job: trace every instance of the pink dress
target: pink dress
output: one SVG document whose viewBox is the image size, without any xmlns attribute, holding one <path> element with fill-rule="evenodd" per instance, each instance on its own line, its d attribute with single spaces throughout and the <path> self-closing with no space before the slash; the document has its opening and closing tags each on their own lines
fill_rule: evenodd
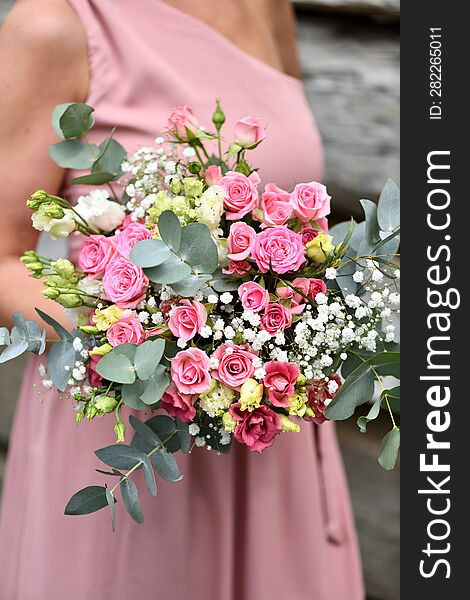
<svg viewBox="0 0 470 600">
<path fill-rule="evenodd" d="M 113 416 L 75 425 L 70 403 L 43 389 L 36 369 L 41 360 L 33 359 L 26 371 L 11 441 L 0 524 L 0 599 L 5 600 L 186 600 L 359 600 L 364 597 L 357 545 L 344 475 L 332 424 L 305 424 L 299 434 L 282 435 L 262 457 L 235 443 L 229 456 L 219 456 L 202 448 L 178 457 L 184 480 L 173 485 L 160 481 L 157 499 L 149 496 L 139 472 L 137 476 L 145 522 L 140 527 L 127 516 L 120 500 L 117 505 L 117 532 L 112 533 L 109 515 L 103 511 L 84 517 L 67 517 L 62 514 L 69 497 L 81 487 L 109 479 L 93 471 L 103 466 L 92 452 L 113 442 Z M 300 82 L 246 54 L 208 25 L 158 0 L 69 0 L 83 21 L 89 37 L 91 80 L 88 103 L 95 107 L 96 124 L 91 137 L 101 141 L 116 124 L 116 136 L 130 151 L 153 142 L 172 107 L 189 103 L 200 120 L 209 125 L 215 98 L 220 98 L 229 124 L 247 113 L 258 115 L 267 125 L 269 136 L 256 152 L 255 162 L 264 178 L 287 189 L 297 182 L 321 178 L 321 142 Z M 64 186 L 70 199 L 89 189 Z"/>
</svg>

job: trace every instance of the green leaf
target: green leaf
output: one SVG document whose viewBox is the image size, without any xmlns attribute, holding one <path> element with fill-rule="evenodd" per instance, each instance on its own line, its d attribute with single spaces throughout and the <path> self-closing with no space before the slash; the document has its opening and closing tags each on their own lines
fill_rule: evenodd
<svg viewBox="0 0 470 600">
<path fill-rule="evenodd" d="M 77 353 L 71 341 L 63 340 L 52 343 L 48 355 L 48 371 L 54 384 L 59 391 L 64 391 L 72 374 L 72 370 L 76 360 Z"/>
<path fill-rule="evenodd" d="M 163 241 L 154 239 L 149 239 L 147 240 L 142 240 L 133 246 L 130 253 L 130 259 L 132 263 L 143 268 L 153 267 L 161 264 L 173 255 L 170 250 Z"/>
<path fill-rule="evenodd" d="M 106 495 L 106 499 L 111 512 L 112 526 L 113 533 L 115 530 L 115 506 L 114 506 L 116 501 L 113 495 L 109 489 L 105 487 Z"/>
<path fill-rule="evenodd" d="M 124 478 L 120 486 L 121 495 L 125 507 L 130 516 L 140 525 L 143 521 L 143 517 L 138 494 L 137 488 L 135 484 L 132 480 Z"/>
<path fill-rule="evenodd" d="M 162 239 L 172 251 L 177 252 L 179 251 L 181 240 L 181 227 L 178 217 L 171 211 L 168 210 L 163 212 L 159 218 L 158 225 L 158 230 Z"/>
<path fill-rule="evenodd" d="M 27 351 L 28 346 L 28 342 L 24 341 L 19 341 L 11 344 L 4 349 L 0 356 L 0 364 L 4 363 L 15 358 L 16 358 L 22 354 Z"/>
<path fill-rule="evenodd" d="M 212 273 L 217 269 L 218 263 L 218 254 L 216 245 L 211 236 L 209 229 L 203 223 L 191 223 L 182 229 L 181 236 L 180 255 L 182 259 L 192 267 L 194 272 L 199 273 Z"/>
<path fill-rule="evenodd" d="M 66 140 L 54 144 L 49 147 L 49 155 L 56 164 L 63 168 L 82 170 L 91 168 L 94 160 L 90 149 L 84 141 L 80 140 Z M 96 146 L 92 148 L 96 151 L 97 150 Z"/>
<path fill-rule="evenodd" d="M 330 419 L 335 420 L 345 420 L 353 415 L 356 407 L 367 402 L 373 397 L 374 391 L 374 376 L 372 372 L 370 364 L 367 362 L 362 364 L 353 371 L 345 381 L 343 385 L 325 410 L 325 416 Z"/>
<path fill-rule="evenodd" d="M 154 373 L 146 381 L 145 389 L 140 398 L 146 405 L 152 405 L 159 401 L 169 384 L 169 378 L 165 371 L 165 367 L 162 365 L 158 365 Z"/>
<path fill-rule="evenodd" d="M 160 476 L 167 481 L 174 482 L 181 480 L 182 478 L 181 474 L 174 456 L 165 450 L 158 450 L 152 455 L 151 459 L 154 466 Z"/>
<path fill-rule="evenodd" d="M 365 433 L 367 429 L 367 425 L 371 420 L 375 420 L 378 416 L 380 412 L 382 397 L 379 397 L 374 403 L 370 409 L 367 415 L 359 417 L 357 421 L 357 424 L 361 432 L 361 433 Z"/>
<path fill-rule="evenodd" d="M 65 108 L 58 120 L 58 125 L 65 139 L 79 138 L 92 128 L 94 121 L 92 114 L 94 110 L 91 106 L 81 103 L 73 103 Z"/>
<path fill-rule="evenodd" d="M 53 109 L 51 117 L 51 123 L 58 137 L 64 139 L 64 136 L 59 124 L 59 120 L 66 109 L 74 103 L 70 102 L 66 102 L 68 103 L 63 103 L 58 105 Z"/>
<path fill-rule="evenodd" d="M 360 202 L 363 208 L 365 215 L 365 237 L 368 243 L 373 245 L 378 242 L 379 238 L 379 227 L 377 217 L 377 205 L 373 202 L 363 198 Z"/>
<path fill-rule="evenodd" d="M 390 234 L 400 223 L 400 190 L 393 180 L 389 179 L 382 190 L 378 203 L 377 214 L 378 222 L 381 230 Z"/>
<path fill-rule="evenodd" d="M 387 407 L 386 398 L 388 401 L 388 403 L 393 413 L 398 414 L 400 413 L 400 386 L 397 386 L 389 390 L 384 390 L 381 395 L 382 407 Z"/>
<path fill-rule="evenodd" d="M 75 178 L 71 180 L 71 184 L 101 185 L 108 182 L 113 181 L 116 177 L 113 173 L 105 172 L 93 172 L 88 175 L 80 176 Z"/>
<path fill-rule="evenodd" d="M 130 445 L 124 444 L 114 444 L 95 451 L 96 456 L 103 462 L 109 466 L 118 469 L 128 470 L 134 467 L 140 461 L 144 462 L 147 458 L 146 455 Z"/>
<path fill-rule="evenodd" d="M 177 421 L 167 415 L 157 415 L 145 421 L 145 425 L 155 433 L 162 442 L 166 440 L 165 447 L 169 452 L 176 452 L 181 448 L 179 436 L 175 435 L 168 440 L 172 434 L 176 432 L 176 425 Z M 131 442 L 131 445 L 146 453 L 150 452 L 154 446 L 144 441 L 141 437 L 136 435 Z"/>
<path fill-rule="evenodd" d="M 50 316 L 38 308 L 34 309 L 44 322 L 51 326 L 60 338 L 64 340 L 73 341 L 73 337 L 63 326 Z"/>
<path fill-rule="evenodd" d="M 101 172 L 108 173 L 112 173 L 117 177 L 122 173 L 121 166 L 126 157 L 126 151 L 122 145 L 112 138 L 108 138 L 99 145 L 99 154 L 93 165 L 93 173 L 97 173 Z"/>
<path fill-rule="evenodd" d="M 142 439 L 150 445 L 152 449 L 157 446 L 163 446 L 161 439 L 157 436 L 153 429 L 138 419 L 134 415 L 130 415 L 129 420 L 130 423 L 133 428 Z"/>
<path fill-rule="evenodd" d="M 65 515 L 80 515 L 89 514 L 106 507 L 108 503 L 106 495 L 106 488 L 102 486 L 88 486 L 74 494 L 69 501 L 65 509 Z"/>
<path fill-rule="evenodd" d="M 165 340 L 161 338 L 153 341 L 149 340 L 138 346 L 135 353 L 134 364 L 137 375 L 141 380 L 148 380 L 155 371 L 163 355 L 165 344 Z"/>
<path fill-rule="evenodd" d="M 156 496 L 157 494 L 157 487 L 156 483 L 155 474 L 150 460 L 147 456 L 143 462 L 143 466 L 144 476 L 147 488 L 151 494 L 151 495 Z"/>
<path fill-rule="evenodd" d="M 10 336 L 8 328 L 4 327 L 0 327 L 0 345 L 6 345 L 6 346 L 10 344 Z"/>
<path fill-rule="evenodd" d="M 145 274 L 149 280 L 155 283 L 168 284 L 174 284 L 186 278 L 191 275 L 191 267 L 174 255 L 172 255 L 162 264 L 149 268 L 144 269 Z"/>
<path fill-rule="evenodd" d="M 201 275 L 190 275 L 186 278 L 172 284 L 172 288 L 177 295 L 184 297 L 191 297 L 195 295 L 204 284 L 208 282 L 212 277 L 208 274 L 203 274 Z"/>
<path fill-rule="evenodd" d="M 188 423 L 184 423 L 176 419 L 176 426 L 178 433 L 179 441 L 181 449 L 183 453 L 188 453 L 190 449 L 191 443 L 191 436 L 189 433 L 189 427 Z"/>
<path fill-rule="evenodd" d="M 111 351 L 100 359 L 96 366 L 96 370 L 101 376 L 109 381 L 126 384 L 132 384 L 135 380 L 135 370 L 130 360 L 125 355 L 118 352 Z"/>
<path fill-rule="evenodd" d="M 138 347 L 136 344 L 127 343 L 119 345 L 113 348 L 112 352 L 114 353 L 121 354 L 125 356 L 133 363 L 136 352 Z"/>
<path fill-rule="evenodd" d="M 122 388 L 122 398 L 125 405 L 135 410 L 149 410 L 149 406 L 140 400 L 140 397 L 143 393 L 145 389 L 145 383 L 137 379 L 133 384 L 123 385 Z"/>
<path fill-rule="evenodd" d="M 28 344 L 27 351 L 32 352 L 38 355 L 43 354 L 46 348 L 46 330 L 41 330 L 37 323 L 31 320 L 27 320 L 25 323 L 27 330 L 28 335 L 27 340 Z"/>
<path fill-rule="evenodd" d="M 400 445 L 400 428 L 395 427 L 386 434 L 382 441 L 382 451 L 378 461 L 381 466 L 386 470 L 392 470 L 395 466 L 398 456 Z"/>
<path fill-rule="evenodd" d="M 222 292 L 220 293 L 227 292 L 236 291 L 240 285 L 240 280 L 233 280 L 228 277 L 223 275 L 221 272 L 217 272 L 217 276 L 213 278 L 210 284 L 213 289 L 217 292 Z"/>
<path fill-rule="evenodd" d="M 341 375 L 345 380 L 357 367 L 363 363 L 361 359 L 357 357 L 352 354 L 348 354 L 348 358 L 344 361 L 341 367 Z"/>
<path fill-rule="evenodd" d="M 373 356 L 369 361 L 370 363 L 375 369 L 379 375 L 386 376 L 386 375 L 393 376 L 400 379 L 400 352 L 383 352 Z"/>
</svg>

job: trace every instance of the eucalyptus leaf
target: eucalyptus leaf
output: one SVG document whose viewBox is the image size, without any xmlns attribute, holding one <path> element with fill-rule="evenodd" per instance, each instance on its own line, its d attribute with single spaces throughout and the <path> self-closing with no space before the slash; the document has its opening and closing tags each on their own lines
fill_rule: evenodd
<svg viewBox="0 0 470 600">
<path fill-rule="evenodd" d="M 112 181 L 116 178 L 115 174 L 107 172 L 102 171 L 98 172 L 94 172 L 87 175 L 80 176 L 75 178 L 71 180 L 71 184 L 76 185 L 82 184 L 87 185 L 101 185 L 108 182 Z"/>
<path fill-rule="evenodd" d="M 155 474 L 150 460 L 147 456 L 143 462 L 143 466 L 142 464 L 144 475 L 145 481 L 147 488 L 151 494 L 151 495 L 156 496 L 157 494 L 157 488 Z"/>
<path fill-rule="evenodd" d="M 10 334 L 8 328 L 4 327 L 0 327 L 0 346 L 3 345 L 9 345 L 10 343 Z"/>
<path fill-rule="evenodd" d="M 66 140 L 54 144 L 49 147 L 49 154 L 52 159 L 59 167 L 73 169 L 82 170 L 91 168 L 94 160 L 91 150 L 96 151 L 98 147 L 94 146 L 90 149 L 84 141 L 80 140 Z"/>
<path fill-rule="evenodd" d="M 150 445 L 152 449 L 157 446 L 163 446 L 161 439 L 156 435 L 155 431 L 146 424 L 139 420 L 134 415 L 130 415 L 129 420 L 130 424 L 136 432 L 146 443 Z"/>
<path fill-rule="evenodd" d="M 211 279 L 211 275 L 207 275 L 190 275 L 180 281 L 173 283 L 172 286 L 173 289 L 176 294 L 183 297 L 192 297 L 199 291 L 201 287 Z"/>
<path fill-rule="evenodd" d="M 113 173 L 116 177 L 122 174 L 121 167 L 122 162 L 125 160 L 127 154 L 123 146 L 113 138 L 109 138 L 99 145 L 99 155 L 97 160 L 93 164 L 93 173 L 98 173 L 102 172 L 107 173 Z"/>
<path fill-rule="evenodd" d="M 393 376 L 400 379 L 400 352 L 383 352 L 373 356 L 370 360 L 370 362 L 375 369 L 379 375 L 386 375 Z"/>
<path fill-rule="evenodd" d="M 400 429 L 396 426 L 386 434 L 382 441 L 382 451 L 378 461 L 381 466 L 386 470 L 392 470 L 395 466 L 398 456 L 400 445 Z"/>
<path fill-rule="evenodd" d="M 27 340 L 28 344 L 27 351 L 32 352 L 38 355 L 43 354 L 46 348 L 46 331 L 40 329 L 39 325 L 33 321 L 27 320 L 25 323 L 27 330 L 28 335 Z"/>
<path fill-rule="evenodd" d="M 181 447 L 180 440 L 178 435 L 171 435 L 176 432 L 176 424 L 178 421 L 167 415 L 156 415 L 145 422 L 146 426 L 150 428 L 158 437 L 162 442 L 167 450 L 172 453 L 178 451 Z M 139 437 L 138 439 L 133 439 L 131 443 L 141 450 L 147 453 L 151 451 L 153 446 L 151 446 Z"/>
<path fill-rule="evenodd" d="M 224 275 L 220 272 L 217 272 L 210 284 L 213 289 L 217 292 L 221 293 L 226 292 L 236 291 L 240 285 L 240 280 L 234 280 Z"/>
<path fill-rule="evenodd" d="M 94 110 L 93 107 L 83 103 L 73 103 L 67 106 L 58 119 L 58 126 L 62 133 L 64 138 L 68 139 L 79 138 L 92 128 L 94 121 L 92 114 Z"/>
<path fill-rule="evenodd" d="M 53 109 L 51 117 L 51 123 L 58 137 L 64 139 L 64 135 L 60 126 L 59 121 L 62 115 L 68 107 L 72 105 L 72 102 L 63 103 L 58 105 Z"/>
<path fill-rule="evenodd" d="M 173 252 L 178 252 L 181 241 L 181 226 L 178 218 L 173 212 L 168 210 L 163 212 L 159 218 L 158 225 L 158 230 L 162 239 Z"/>
<path fill-rule="evenodd" d="M 48 371 L 55 386 L 60 391 L 65 391 L 72 374 L 72 370 L 76 361 L 77 353 L 71 341 L 65 340 L 60 340 L 51 344 L 48 355 Z"/>
<path fill-rule="evenodd" d="M 125 508 L 134 521 L 140 524 L 143 522 L 143 517 L 136 485 L 132 480 L 124 478 L 120 486 L 121 495 Z"/>
<path fill-rule="evenodd" d="M 153 267 L 144 269 L 145 274 L 149 280 L 155 283 L 166 284 L 174 284 L 188 277 L 191 273 L 191 269 L 189 265 L 173 255 L 173 256 L 163 263 Z"/>
<path fill-rule="evenodd" d="M 203 223 L 191 223 L 183 228 L 181 234 L 180 257 L 192 267 L 194 272 L 199 273 L 212 273 L 217 269 L 218 263 L 218 254 L 216 245 L 211 236 L 209 229 Z"/>
<path fill-rule="evenodd" d="M 70 499 L 65 509 L 65 515 L 80 515 L 89 514 L 106 507 L 108 503 L 106 495 L 106 488 L 102 486 L 88 486 L 75 493 Z"/>
<path fill-rule="evenodd" d="M 117 346 L 113 348 L 112 352 L 114 353 L 121 354 L 125 356 L 133 363 L 134 359 L 138 346 L 136 344 L 126 343 Z"/>
<path fill-rule="evenodd" d="M 125 385 L 122 386 L 122 399 L 125 405 L 135 410 L 149 410 L 149 406 L 140 400 L 140 397 L 143 393 L 145 389 L 145 382 L 138 380 L 137 379 L 134 383 Z"/>
<path fill-rule="evenodd" d="M 149 239 L 147 240 L 142 240 L 133 246 L 130 253 L 130 259 L 132 263 L 143 268 L 153 267 L 161 264 L 173 255 L 170 250 L 163 241 L 154 239 Z"/>
<path fill-rule="evenodd" d="M 181 449 L 183 453 L 188 453 L 190 449 L 191 443 L 191 436 L 189 432 L 189 427 L 188 423 L 184 423 L 176 419 L 176 426 L 178 434 Z"/>
<path fill-rule="evenodd" d="M 376 243 L 380 239 L 379 236 L 380 230 L 377 218 L 377 205 L 373 202 L 363 198 L 360 202 L 363 208 L 365 215 L 365 237 L 368 243 L 372 245 Z"/>
<path fill-rule="evenodd" d="M 176 461 L 173 455 L 165 450 L 158 450 L 151 457 L 152 462 L 159 475 L 165 480 L 171 482 L 176 482 L 182 479 L 182 476 L 180 472 Z"/>
<path fill-rule="evenodd" d="M 380 396 L 374 403 L 367 414 L 367 415 L 359 417 L 357 421 L 357 424 L 362 434 L 367 431 L 367 424 L 372 420 L 376 419 L 380 413 L 381 405 L 382 398 Z"/>
<path fill-rule="evenodd" d="M 389 179 L 382 190 L 378 203 L 377 216 L 380 229 L 385 232 L 391 233 L 400 223 L 400 190 L 393 180 Z"/>
<path fill-rule="evenodd" d="M 54 319 L 39 308 L 35 308 L 35 310 L 42 320 L 46 323 L 51 326 L 60 338 L 64 340 L 72 341 L 73 339 L 72 335 L 59 323 Z"/>
<path fill-rule="evenodd" d="M 165 367 L 162 365 L 158 365 L 154 373 L 146 381 L 145 388 L 140 398 L 146 405 L 152 405 L 159 401 L 164 393 L 169 384 L 169 378 L 165 371 Z"/>
<path fill-rule="evenodd" d="M 112 527 L 113 533 L 115 530 L 115 506 L 114 506 L 116 501 L 113 495 L 109 489 L 105 487 L 106 495 L 106 499 L 111 513 Z"/>
<path fill-rule="evenodd" d="M 393 413 L 398 414 L 400 413 L 400 386 L 397 386 L 388 390 L 384 390 L 381 395 L 382 407 L 387 407 L 387 400 L 389 406 Z"/>
<path fill-rule="evenodd" d="M 103 378 L 116 383 L 130 384 L 134 382 L 136 378 L 134 368 L 130 360 L 125 355 L 118 352 L 111 351 L 99 360 L 96 366 L 96 370 Z"/>
<path fill-rule="evenodd" d="M 4 363 L 15 358 L 16 358 L 22 354 L 27 351 L 28 345 L 27 341 L 18 341 L 6 347 L 0 355 L 0 364 Z"/>
<path fill-rule="evenodd" d="M 160 338 L 153 341 L 149 340 L 138 346 L 135 353 L 134 362 L 136 373 L 140 380 L 148 380 L 155 371 L 163 355 L 165 344 L 165 339 Z"/>
<path fill-rule="evenodd" d="M 372 372 L 370 364 L 366 362 L 357 367 L 347 378 L 331 402 L 325 410 L 325 416 L 330 419 L 335 420 L 344 420 L 352 416 L 357 406 L 369 401 L 374 396 L 374 376 Z"/>
<path fill-rule="evenodd" d="M 118 469 L 128 470 L 134 467 L 137 463 L 142 462 L 147 459 L 146 455 L 130 445 L 124 444 L 114 444 L 95 451 L 96 456 L 103 462 L 109 466 Z"/>
</svg>

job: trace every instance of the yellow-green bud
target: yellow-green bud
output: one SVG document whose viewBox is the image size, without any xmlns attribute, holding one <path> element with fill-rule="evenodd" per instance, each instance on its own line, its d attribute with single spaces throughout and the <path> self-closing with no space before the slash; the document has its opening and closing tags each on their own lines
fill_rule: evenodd
<svg viewBox="0 0 470 600">
<path fill-rule="evenodd" d="M 285 415 L 284 414 L 280 414 L 280 416 L 282 424 L 282 432 L 299 432 L 301 428 L 300 427 L 299 425 L 294 422 Z"/>
<path fill-rule="evenodd" d="M 263 384 L 258 382 L 254 379 L 250 378 L 241 386 L 240 391 L 240 397 L 239 401 L 241 410 L 247 410 L 251 411 L 260 406 L 261 400 L 263 396 L 264 390 Z"/>
<path fill-rule="evenodd" d="M 123 443 L 125 440 L 125 434 L 126 428 L 124 424 L 120 421 L 115 423 L 114 430 L 116 437 L 116 442 L 119 443 Z"/>
<path fill-rule="evenodd" d="M 79 425 L 82 421 L 85 415 L 84 411 L 82 410 L 80 410 L 80 411 L 76 413 L 76 424 Z"/>
<path fill-rule="evenodd" d="M 306 384 L 307 380 L 307 378 L 302 374 L 300 374 L 297 379 L 297 381 L 296 381 L 298 385 L 303 386 Z"/>
<path fill-rule="evenodd" d="M 75 271 L 74 266 L 72 262 L 66 259 L 61 258 L 53 262 L 51 266 L 56 272 L 60 276 L 65 279 L 70 279 L 74 275 Z"/>
<path fill-rule="evenodd" d="M 87 406 L 87 415 L 86 415 L 88 420 L 91 420 L 97 415 L 98 411 L 95 406 L 90 403 Z"/>
<path fill-rule="evenodd" d="M 112 346 L 110 344 L 106 343 L 98 347 L 96 346 L 91 350 L 89 351 L 89 355 L 92 356 L 103 356 L 112 350 Z"/>
<path fill-rule="evenodd" d="M 29 270 L 37 272 L 42 272 L 44 266 L 42 263 L 38 262 L 31 262 L 33 263 L 28 263 L 26 264 L 26 268 Z"/>
<path fill-rule="evenodd" d="M 65 213 L 63 208 L 53 203 L 41 204 L 41 210 L 42 214 L 43 214 L 49 218 L 54 219 L 62 219 Z"/>
<path fill-rule="evenodd" d="M 59 296 L 60 294 L 56 289 L 52 288 L 48 288 L 44 290 L 42 290 L 42 294 L 47 298 L 52 300 L 56 300 Z"/>
<path fill-rule="evenodd" d="M 95 334 L 99 333 L 99 329 L 97 327 L 85 325 L 86 326 L 80 326 L 79 329 L 85 333 L 91 334 Z"/>
<path fill-rule="evenodd" d="M 65 294 L 60 294 L 56 301 L 60 304 L 65 308 L 75 308 L 79 307 L 83 305 L 83 301 L 81 297 L 77 294 L 71 293 L 63 293 Z"/>
<path fill-rule="evenodd" d="M 212 116 L 212 121 L 214 124 L 218 132 L 220 130 L 226 119 L 225 115 L 220 106 L 220 104 L 218 100 L 217 103 L 216 109 Z"/>
<path fill-rule="evenodd" d="M 181 194 L 182 188 L 181 180 L 176 178 L 171 180 L 170 186 L 170 190 L 173 194 L 177 195 Z"/>
<path fill-rule="evenodd" d="M 188 169 L 191 174 L 198 174 L 201 170 L 202 166 L 199 162 L 195 161 L 193 161 L 188 164 Z"/>
<path fill-rule="evenodd" d="M 38 190 L 33 193 L 26 203 L 27 207 L 33 210 L 37 210 L 43 203 L 49 201 L 50 197 L 44 190 Z"/>
<path fill-rule="evenodd" d="M 99 416 L 103 416 L 103 415 L 108 413 L 113 412 L 118 404 L 117 400 L 113 397 L 107 396 L 101 396 L 95 400 L 95 407 Z"/>
<path fill-rule="evenodd" d="M 313 239 L 306 244 L 307 254 L 308 258 L 317 264 L 321 264 L 325 263 L 330 255 L 334 248 L 332 241 L 333 237 L 322 232 Z"/>
<path fill-rule="evenodd" d="M 191 177 L 187 177 L 182 180 L 183 187 L 185 196 L 189 198 L 193 198 L 200 197 L 202 193 L 203 189 L 203 182 L 197 179 Z"/>
<path fill-rule="evenodd" d="M 225 412 L 222 417 L 222 421 L 224 428 L 226 431 L 232 433 L 235 428 L 237 423 L 232 417 L 229 412 Z"/>
</svg>

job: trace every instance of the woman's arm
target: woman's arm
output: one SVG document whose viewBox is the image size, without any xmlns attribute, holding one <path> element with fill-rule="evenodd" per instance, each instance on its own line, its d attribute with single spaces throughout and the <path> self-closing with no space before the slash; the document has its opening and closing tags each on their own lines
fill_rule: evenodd
<svg viewBox="0 0 470 600">
<path fill-rule="evenodd" d="M 42 286 L 39 281 L 29 277 L 25 268 L 18 259 L 25 250 L 34 248 L 37 241 L 37 234 L 31 227 L 31 211 L 25 207 L 25 201 L 33 191 L 39 188 L 55 193 L 59 192 L 64 172 L 48 157 L 48 147 L 57 140 L 50 122 L 51 110 L 59 103 L 70 101 L 83 101 L 86 96 L 88 84 L 88 70 L 86 36 L 78 17 L 64 0 L 20 0 L 7 17 L 0 31 L 0 306 L 0 324 L 8 324 L 14 311 L 20 310 L 26 318 L 38 318 L 33 308 L 38 305 L 57 318 L 63 317 L 61 307 L 45 299 L 40 292 Z"/>
</svg>

